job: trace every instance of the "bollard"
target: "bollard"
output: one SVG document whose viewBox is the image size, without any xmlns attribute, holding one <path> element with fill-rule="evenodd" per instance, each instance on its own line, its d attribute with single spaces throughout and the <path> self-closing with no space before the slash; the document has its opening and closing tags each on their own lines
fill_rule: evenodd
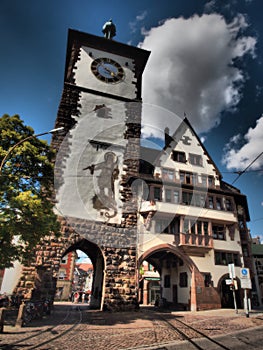
<svg viewBox="0 0 263 350">
<path fill-rule="evenodd" d="M 2 307 L 0 309 L 0 333 L 3 333 L 4 329 L 4 321 L 6 312 L 6 308 Z"/>
<path fill-rule="evenodd" d="M 16 327 L 22 327 L 23 325 L 23 318 L 25 310 L 25 306 L 26 306 L 24 301 L 23 301 L 20 306 L 19 309 L 17 318 L 16 323 Z"/>
</svg>

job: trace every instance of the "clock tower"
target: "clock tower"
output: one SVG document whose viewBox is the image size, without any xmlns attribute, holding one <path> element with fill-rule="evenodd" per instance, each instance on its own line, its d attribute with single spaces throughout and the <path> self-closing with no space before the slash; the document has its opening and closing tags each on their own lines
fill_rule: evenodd
<svg viewBox="0 0 263 350">
<path fill-rule="evenodd" d="M 68 37 L 63 91 L 55 126 L 64 128 L 63 134 L 53 135 L 52 145 L 56 152 L 55 177 L 55 192 L 54 196 L 55 210 L 61 223 L 62 232 L 59 238 L 51 237 L 41 243 L 36 252 L 36 263 L 31 265 L 35 276 L 28 286 L 38 295 L 54 294 L 61 259 L 70 251 L 82 250 L 90 257 L 94 268 L 91 302 L 91 307 L 102 309 L 119 310 L 133 309 L 136 304 L 138 275 L 137 258 L 137 205 L 132 192 L 132 181 L 138 175 L 141 122 L 141 94 L 142 74 L 150 53 L 147 51 L 112 40 L 114 33 L 111 21 L 110 30 L 103 28 L 106 37 L 100 37 L 70 29 L 68 33 Z"/>
</svg>

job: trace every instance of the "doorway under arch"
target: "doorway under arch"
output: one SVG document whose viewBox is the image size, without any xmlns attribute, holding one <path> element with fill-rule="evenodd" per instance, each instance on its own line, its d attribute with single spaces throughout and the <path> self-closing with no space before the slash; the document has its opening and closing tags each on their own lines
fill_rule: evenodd
<svg viewBox="0 0 263 350">
<path fill-rule="evenodd" d="M 140 267 L 145 260 L 150 265 L 159 273 L 160 277 L 159 283 L 154 283 L 149 281 L 149 275 L 146 270 L 141 277 L 140 285 L 140 298 L 145 304 L 146 300 L 148 304 L 159 304 L 171 307 L 174 309 L 178 309 L 189 310 L 191 307 L 191 296 L 192 276 L 192 272 L 195 266 L 191 259 L 177 248 L 163 243 L 162 245 L 154 247 L 149 250 L 142 255 L 139 260 L 139 265 Z M 153 301 L 153 295 L 157 299 Z"/>
<path fill-rule="evenodd" d="M 232 290 L 230 285 L 227 283 L 229 279 L 229 275 L 225 273 L 220 279 L 218 283 L 218 288 L 220 292 L 221 302 L 221 307 L 224 308 L 234 308 L 234 301 L 233 290 Z M 237 305 L 237 309 L 242 307 L 241 295 L 240 290 L 240 282 L 238 278 L 237 280 L 237 285 L 238 289 L 234 291 Z"/>
</svg>

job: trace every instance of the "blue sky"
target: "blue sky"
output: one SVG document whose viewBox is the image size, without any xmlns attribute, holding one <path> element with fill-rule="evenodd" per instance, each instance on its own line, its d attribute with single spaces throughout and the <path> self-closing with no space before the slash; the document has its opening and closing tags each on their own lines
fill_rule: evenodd
<svg viewBox="0 0 263 350">
<path fill-rule="evenodd" d="M 195 129 L 202 138 L 207 149 L 223 175 L 225 181 L 231 183 L 237 178 L 235 171 L 244 169 L 262 152 L 263 126 L 262 106 L 263 88 L 262 60 L 263 44 L 262 2 L 258 0 L 214 0 L 210 1 L 194 0 L 159 1 L 155 0 L 101 1 L 97 2 L 80 0 L 38 0 L 2 0 L 0 4 L 0 32 L 1 44 L 0 67 L 1 76 L 0 95 L 0 114 L 19 114 L 26 124 L 32 126 L 37 134 L 53 128 L 63 87 L 63 82 L 67 37 L 67 33 L 69 28 L 101 36 L 102 25 L 111 17 L 118 28 L 115 40 L 144 48 L 151 51 L 150 59 L 145 70 L 143 82 L 143 101 L 162 107 L 182 117 L 185 113 Z M 262 192 L 263 176 L 263 155 L 233 184 L 247 195 L 251 219 L 249 227 L 253 236 L 263 236 L 263 196 Z"/>
</svg>

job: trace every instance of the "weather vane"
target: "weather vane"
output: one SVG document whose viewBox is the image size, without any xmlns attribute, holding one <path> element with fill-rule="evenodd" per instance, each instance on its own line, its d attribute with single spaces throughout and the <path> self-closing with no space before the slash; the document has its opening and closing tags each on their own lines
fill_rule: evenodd
<svg viewBox="0 0 263 350">
<path fill-rule="evenodd" d="M 116 34 L 116 27 L 112 21 L 112 19 L 111 19 L 105 23 L 103 27 L 102 32 L 104 33 L 104 37 L 108 39 L 112 39 Z"/>
</svg>

